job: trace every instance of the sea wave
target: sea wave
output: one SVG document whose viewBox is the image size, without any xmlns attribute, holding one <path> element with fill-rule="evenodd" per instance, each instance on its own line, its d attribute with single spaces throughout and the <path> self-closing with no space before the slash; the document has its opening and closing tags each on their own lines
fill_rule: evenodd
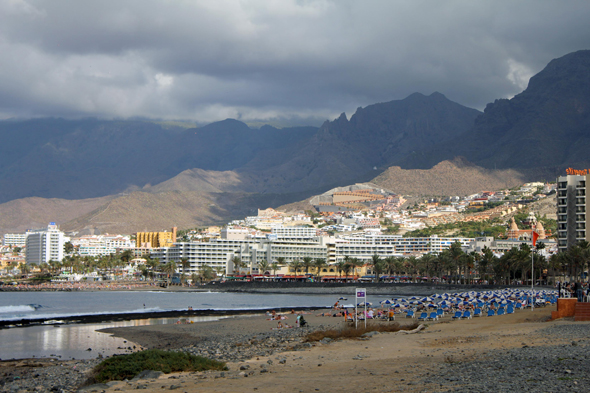
<svg viewBox="0 0 590 393">
<path fill-rule="evenodd" d="M 32 312 L 37 311 L 35 310 L 41 306 L 29 304 L 27 305 L 16 305 L 4 306 L 0 306 L 0 314 L 8 314 L 23 313 Z"/>
</svg>

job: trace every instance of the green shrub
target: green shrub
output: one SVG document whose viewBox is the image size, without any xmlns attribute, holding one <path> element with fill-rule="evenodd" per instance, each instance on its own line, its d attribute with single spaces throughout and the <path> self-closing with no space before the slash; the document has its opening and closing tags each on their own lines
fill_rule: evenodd
<svg viewBox="0 0 590 393">
<path fill-rule="evenodd" d="M 226 370 L 227 368 L 225 363 L 198 356 L 193 355 L 182 352 L 176 352 L 151 349 L 130 354 L 122 355 L 117 355 L 105 360 L 94 368 L 92 380 L 93 383 L 102 383 L 114 380 L 118 380 L 131 379 L 143 371 L 147 370 L 160 371 L 166 373 L 186 371 Z"/>
</svg>

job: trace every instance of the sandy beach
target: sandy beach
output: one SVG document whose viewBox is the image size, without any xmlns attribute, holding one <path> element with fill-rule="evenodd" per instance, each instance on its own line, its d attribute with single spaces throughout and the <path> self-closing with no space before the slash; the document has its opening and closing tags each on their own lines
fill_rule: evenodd
<svg viewBox="0 0 590 393">
<path fill-rule="evenodd" d="M 110 334 L 115 334 L 146 348 L 180 349 L 196 353 L 208 351 L 212 358 L 239 359 L 228 362 L 229 372 L 181 373 L 162 375 L 157 378 L 115 382 L 88 387 L 88 391 L 127 392 L 143 389 L 148 391 L 177 390 L 184 392 L 233 392 L 396 391 L 412 392 L 449 391 L 511 391 L 509 386 L 521 386 L 519 391 L 556 391 L 562 389 L 573 391 L 587 391 L 590 375 L 586 365 L 590 340 L 590 324 L 566 319 L 547 321 L 555 306 L 524 310 L 511 315 L 451 321 L 449 315 L 437 322 L 427 322 L 427 328 L 417 334 L 395 333 L 381 333 L 359 340 L 307 343 L 303 342 L 304 329 L 271 330 L 278 324 L 264 315 L 233 317 L 213 322 L 108 329 Z M 315 312 L 304 316 L 312 327 L 343 325 L 340 318 L 315 316 Z M 90 365 L 77 372 L 88 374 Z M 397 317 L 401 323 L 412 321 Z M 37 372 L 32 366 L 26 373 Z M 282 321 L 290 324 L 293 319 Z M 72 361 L 63 367 L 71 367 Z"/>
</svg>

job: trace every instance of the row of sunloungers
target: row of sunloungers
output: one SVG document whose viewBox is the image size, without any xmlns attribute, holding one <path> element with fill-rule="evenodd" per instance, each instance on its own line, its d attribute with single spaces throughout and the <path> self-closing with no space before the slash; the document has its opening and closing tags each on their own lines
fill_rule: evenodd
<svg viewBox="0 0 590 393">
<path fill-rule="evenodd" d="M 513 304 L 510 303 L 506 305 L 499 305 L 496 303 L 477 303 L 477 306 L 472 310 L 455 311 L 452 317 L 453 320 L 464 319 L 470 319 L 473 317 L 479 317 L 483 315 L 492 316 L 499 316 L 507 314 L 513 314 L 516 309 L 521 309 L 525 308 L 521 302 L 519 301 Z M 440 308 L 430 312 L 421 312 L 419 317 L 417 319 L 422 321 L 433 320 L 431 321 L 437 320 L 444 315 L 445 310 Z M 415 310 L 408 310 L 406 314 L 406 318 L 415 318 Z M 556 302 L 556 298 L 547 298 L 546 301 L 552 304 Z M 531 307 L 529 303 L 526 307 Z"/>
</svg>

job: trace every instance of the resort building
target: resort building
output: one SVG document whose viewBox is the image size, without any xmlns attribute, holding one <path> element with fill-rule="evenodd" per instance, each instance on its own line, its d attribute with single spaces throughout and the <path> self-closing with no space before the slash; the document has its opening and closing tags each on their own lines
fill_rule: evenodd
<svg viewBox="0 0 590 393">
<path fill-rule="evenodd" d="M 46 229 L 35 230 L 27 232 L 26 247 L 26 264 L 37 264 L 46 263 L 51 260 L 56 261 L 61 261 L 64 256 L 64 243 L 69 240 L 64 235 L 64 233 L 59 230 L 57 225 L 53 222 L 51 222 Z"/>
<path fill-rule="evenodd" d="M 110 255 L 122 250 L 134 248 L 135 245 L 128 236 L 114 235 L 105 235 L 90 235 L 71 239 L 71 243 L 77 248 L 77 253 L 81 256 L 93 256 Z"/>
<path fill-rule="evenodd" d="M 271 233 L 273 235 L 278 239 L 310 239 L 317 236 L 318 231 L 315 227 L 299 226 L 279 226 L 272 228 Z"/>
<path fill-rule="evenodd" d="M 5 246 L 20 247 L 24 247 L 26 244 L 27 233 L 21 233 L 13 234 L 15 233 L 11 234 L 4 234 L 3 239 L 3 243 L 1 243 Z"/>
<path fill-rule="evenodd" d="M 328 259 L 328 263 L 335 263 L 343 260 L 345 256 L 358 259 L 365 262 L 369 262 L 373 255 L 379 255 L 382 259 L 390 256 L 419 255 L 428 253 L 437 254 L 450 247 L 455 242 L 459 242 L 463 247 L 474 239 L 468 238 L 453 238 L 439 237 L 435 235 L 428 237 L 404 237 L 400 235 L 363 234 L 362 236 L 348 236 L 335 239 L 335 248 L 334 257 Z"/>
<path fill-rule="evenodd" d="M 519 248 L 521 244 L 526 244 L 530 247 L 532 247 L 532 243 L 529 236 L 526 240 L 506 239 L 496 239 L 492 237 L 478 237 L 472 240 L 466 245 L 461 248 L 467 253 L 473 252 L 482 253 L 486 247 L 487 248 L 497 255 L 501 255 L 515 247 Z M 553 253 L 557 252 L 557 244 L 555 240 L 538 237 L 537 244 L 541 243 L 545 244 L 545 248 L 538 251 L 539 254 L 544 256 L 547 258 Z"/>
<path fill-rule="evenodd" d="M 176 238 L 177 228 L 173 227 L 171 232 L 140 232 L 136 233 L 136 243 L 137 247 L 147 248 L 170 247 L 176 242 Z"/>
<path fill-rule="evenodd" d="M 189 263 L 186 274 L 197 272 L 204 264 L 227 274 L 259 274 L 258 266 L 262 262 L 275 262 L 281 258 L 286 262 L 301 261 L 306 257 L 314 259 L 325 259 L 330 266 L 347 258 L 356 258 L 365 263 L 372 260 L 373 255 L 378 255 L 383 259 L 391 256 L 418 255 L 429 253 L 437 254 L 455 242 L 465 246 L 474 239 L 467 238 L 444 238 L 436 236 L 415 238 L 407 238 L 397 235 L 363 234 L 359 236 L 337 237 L 319 236 L 304 236 L 303 233 L 284 231 L 277 229 L 266 238 L 212 239 L 206 242 L 187 242 L 175 243 L 172 247 L 152 249 L 151 258 L 158 258 L 162 264 L 171 261 L 179 262 L 186 258 Z M 239 267 L 234 264 L 235 258 L 239 258 L 243 266 Z M 309 230 L 309 235 L 314 233 Z"/>
<path fill-rule="evenodd" d="M 586 197 L 586 186 L 589 176 L 586 171 L 582 171 L 568 170 L 568 175 L 559 177 L 557 181 L 557 235 L 559 251 L 564 251 L 578 242 L 582 240 L 590 241 L 590 232 L 586 230 L 587 223 L 586 214 L 588 201 Z M 569 174 L 569 173 L 582 172 L 579 174 Z"/>
<path fill-rule="evenodd" d="M 319 237 L 313 239 L 287 240 L 253 239 L 232 240 L 228 239 L 212 239 L 207 242 L 189 242 L 177 243 L 171 247 L 152 250 L 151 257 L 159 259 L 162 264 L 171 261 L 179 262 L 184 258 L 188 259 L 189 265 L 185 273 L 190 274 L 198 271 L 202 266 L 206 265 L 229 274 L 237 273 L 254 274 L 258 273 L 258 264 L 264 261 L 273 262 L 282 257 L 286 261 L 301 260 L 305 257 L 318 258 L 326 258 L 327 248 L 323 238 Z M 233 261 L 236 256 L 245 265 L 241 268 L 234 266 Z"/>
</svg>

